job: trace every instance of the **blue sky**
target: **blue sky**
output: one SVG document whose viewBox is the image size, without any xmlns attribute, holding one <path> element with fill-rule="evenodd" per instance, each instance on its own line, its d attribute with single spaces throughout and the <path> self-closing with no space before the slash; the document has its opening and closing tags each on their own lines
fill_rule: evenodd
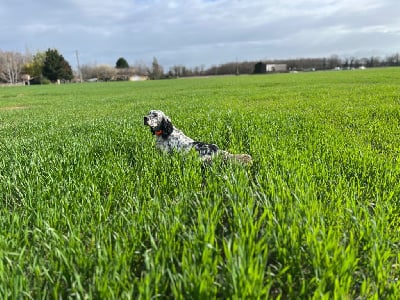
<svg viewBox="0 0 400 300">
<path fill-rule="evenodd" d="M 0 5 L 0 50 L 25 52 L 25 48 L 33 53 L 55 47 L 76 68 L 75 50 L 78 50 L 81 64 L 114 64 L 119 57 L 124 57 L 131 65 L 140 62 L 150 65 L 154 56 L 165 68 L 177 64 L 182 64 L 191 67 L 203 65 L 207 67 L 216 64 L 235 61 L 306 57 L 321 57 L 336 54 L 343 57 L 384 56 L 400 52 L 400 0 L 206 0 L 60 0 L 56 1 L 40 0 L 31 1 L 13 0 L 1 0 Z"/>
</svg>

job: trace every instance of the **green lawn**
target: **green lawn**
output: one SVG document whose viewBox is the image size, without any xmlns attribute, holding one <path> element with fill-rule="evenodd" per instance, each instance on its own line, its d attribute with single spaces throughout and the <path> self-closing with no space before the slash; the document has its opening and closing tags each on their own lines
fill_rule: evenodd
<svg viewBox="0 0 400 300">
<path fill-rule="evenodd" d="M 367 70 L 185 79 L 159 81 L 79 84 L 0 88 L 0 298 L 149 299 L 153 298 L 202 299 L 224 298 L 239 299 L 275 298 L 290 299 L 397 299 L 400 290 L 400 68 Z M 253 166 L 222 165 L 218 160 L 202 175 L 200 162 L 194 153 L 165 155 L 155 149 L 153 136 L 143 124 L 143 116 L 151 109 L 160 109 L 170 116 L 175 126 L 194 139 L 213 143 L 231 152 L 252 154 Z"/>
</svg>

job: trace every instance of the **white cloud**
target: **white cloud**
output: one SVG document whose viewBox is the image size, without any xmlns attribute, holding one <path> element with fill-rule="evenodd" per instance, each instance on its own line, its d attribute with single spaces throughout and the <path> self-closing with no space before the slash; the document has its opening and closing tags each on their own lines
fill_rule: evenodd
<svg viewBox="0 0 400 300">
<path fill-rule="evenodd" d="M 376 51 L 376 54 L 400 52 L 400 20 L 397 15 L 400 8 L 400 2 L 396 0 L 328 0 L 255 0 L 251 1 L 239 0 L 97 0 L 67 0 L 52 2 L 41 0 L 32 1 L 4 0 L 0 4 L 0 23 L 1 49 L 23 49 L 27 46 L 34 50 L 44 50 L 51 46 L 58 49 L 67 57 L 74 57 L 75 50 L 80 50 L 82 63 L 96 62 L 113 64 L 118 57 L 123 56 L 130 61 L 143 60 L 149 63 L 154 55 L 163 64 L 211 65 L 239 59 L 246 60 L 323 55 L 357 53 Z"/>
</svg>

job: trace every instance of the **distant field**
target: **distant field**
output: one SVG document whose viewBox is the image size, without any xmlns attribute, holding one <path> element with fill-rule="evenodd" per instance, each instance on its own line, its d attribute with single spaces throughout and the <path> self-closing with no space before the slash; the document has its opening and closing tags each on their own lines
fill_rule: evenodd
<svg viewBox="0 0 400 300">
<path fill-rule="evenodd" d="M 127 83 L 102 83 L 0 88 L 0 298 L 149 299 L 153 298 L 202 299 L 224 298 L 241 299 L 271 298 L 298 299 L 397 299 L 400 291 L 400 68 L 350 71 L 205 78 Z M 254 162 L 251 167 L 215 164 L 208 169 L 204 187 L 199 159 L 193 154 L 168 156 L 158 152 L 148 128 L 143 125 L 143 116 L 151 109 L 160 109 L 170 116 L 176 126 L 195 139 L 214 143 L 231 152 L 252 154 Z"/>
</svg>

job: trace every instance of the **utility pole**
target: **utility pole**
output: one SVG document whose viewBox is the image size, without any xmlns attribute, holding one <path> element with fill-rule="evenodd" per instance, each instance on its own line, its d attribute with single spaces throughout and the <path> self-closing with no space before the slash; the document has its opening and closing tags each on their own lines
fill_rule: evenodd
<svg viewBox="0 0 400 300">
<path fill-rule="evenodd" d="M 78 50 L 76 50 L 76 57 L 77 61 L 78 73 L 80 80 L 81 84 L 83 82 L 82 75 L 80 67 L 79 56 Z"/>
</svg>

